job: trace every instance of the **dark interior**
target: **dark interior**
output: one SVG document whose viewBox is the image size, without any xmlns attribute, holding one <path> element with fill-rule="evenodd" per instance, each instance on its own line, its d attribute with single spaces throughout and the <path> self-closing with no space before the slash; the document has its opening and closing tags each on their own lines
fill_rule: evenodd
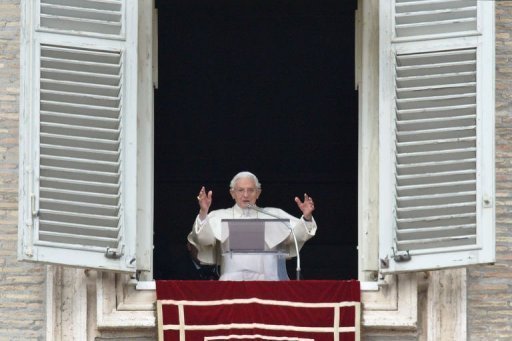
<svg viewBox="0 0 512 341">
<path fill-rule="evenodd" d="M 179 279 L 187 253 L 185 242 L 198 210 L 196 195 L 203 184 L 214 193 L 212 209 L 231 207 L 233 203 L 228 191 L 229 180 L 239 171 L 248 170 L 257 175 L 264 188 L 257 205 L 279 207 L 296 216 L 301 213 L 292 199 L 296 196 L 302 197 L 305 192 L 313 197 L 316 205 L 315 218 L 318 224 L 318 233 L 301 251 L 302 275 L 304 279 L 349 279 L 357 277 L 357 162 L 358 126 L 357 93 L 354 89 L 354 13 L 357 1 L 292 1 L 156 0 L 158 12 L 159 67 L 159 87 L 155 93 L 155 148 L 154 275 L 156 279 Z M 294 278 L 295 259 L 288 264 L 290 278 Z"/>
</svg>

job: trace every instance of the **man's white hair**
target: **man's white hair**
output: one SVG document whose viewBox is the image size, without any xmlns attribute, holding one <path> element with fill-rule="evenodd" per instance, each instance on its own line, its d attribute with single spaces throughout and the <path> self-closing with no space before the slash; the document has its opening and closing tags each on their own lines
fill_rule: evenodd
<svg viewBox="0 0 512 341">
<path fill-rule="evenodd" d="M 257 189 L 261 189 L 261 185 L 258 179 L 253 173 L 247 171 L 244 171 L 240 172 L 234 176 L 230 183 L 230 189 L 234 189 L 235 185 L 237 181 L 243 178 L 249 178 L 253 180 L 254 180 Z"/>
</svg>

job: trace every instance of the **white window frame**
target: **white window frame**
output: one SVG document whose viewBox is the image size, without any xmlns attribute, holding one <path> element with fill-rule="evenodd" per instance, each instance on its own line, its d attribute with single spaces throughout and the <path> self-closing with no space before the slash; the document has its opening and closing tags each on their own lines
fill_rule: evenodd
<svg viewBox="0 0 512 341">
<path fill-rule="evenodd" d="M 359 210 L 360 241 L 359 278 L 361 280 L 363 309 L 362 326 L 371 329 L 396 329 L 411 330 L 417 328 L 418 314 L 417 304 L 418 286 L 416 274 L 406 274 L 386 277 L 377 281 L 378 263 L 378 219 L 378 183 L 379 179 L 377 158 L 378 148 L 378 95 L 378 78 L 375 73 L 378 69 L 378 43 L 378 7 L 377 0 L 366 1 L 360 0 L 366 4 L 360 4 L 357 17 L 364 16 L 365 25 L 361 25 L 357 28 L 362 31 L 362 40 L 358 40 L 356 51 L 362 59 L 360 79 L 364 80 L 359 84 L 360 97 L 359 122 L 359 157 L 360 161 L 359 176 L 360 205 Z M 98 307 L 97 312 L 97 323 L 100 328 L 141 328 L 154 327 L 155 311 L 147 309 L 155 301 L 154 282 L 138 282 L 137 286 L 129 277 L 116 277 L 111 274 L 104 273 L 97 276 L 96 287 Z M 373 21 L 368 18 L 377 16 L 377 20 Z M 112 301 L 115 295 L 117 302 Z M 150 148 L 149 143 L 145 148 Z M 136 288 L 146 287 L 141 290 Z"/>
<path fill-rule="evenodd" d="M 378 117 L 379 113 L 378 92 L 378 70 L 379 0 L 359 0 L 356 24 L 356 81 L 359 91 L 359 202 L 359 276 L 362 286 L 362 324 L 364 328 L 375 329 L 411 330 L 418 328 L 418 281 L 416 273 L 412 273 L 379 277 L 378 251 L 379 219 L 378 196 L 379 175 L 378 164 Z M 155 328 L 155 299 L 154 282 L 150 282 L 147 290 L 137 290 L 143 283 L 128 276 L 110 273 L 97 272 L 94 282 L 97 326 L 101 329 L 114 329 Z M 139 146 L 139 160 L 137 166 L 145 181 L 138 184 L 138 198 L 139 216 L 137 233 L 142 233 L 142 238 L 152 238 L 153 176 L 153 96 L 150 84 L 156 84 L 156 75 L 151 69 L 157 62 L 150 57 L 141 64 L 139 90 L 139 120 L 138 131 L 143 137 Z M 139 4 L 145 8 L 139 12 L 144 23 L 139 28 L 139 56 L 155 56 L 156 34 L 153 44 L 149 43 L 150 32 L 156 32 L 150 23 L 156 23 L 156 16 L 152 15 L 148 6 Z M 55 288 L 60 281 L 53 267 L 49 267 L 48 273 L 47 300 L 53 302 L 59 302 L 60 293 Z M 56 313 L 54 304 L 48 304 L 48 330 L 53 330 L 52 318 Z M 80 295 L 79 299 L 87 301 L 87 295 Z M 140 279 L 151 279 L 151 273 Z M 53 339 L 53 331 L 49 331 L 49 339 Z M 76 276 L 85 276 L 82 272 Z"/>
<path fill-rule="evenodd" d="M 359 92 L 359 125 L 358 204 L 358 277 L 361 282 L 362 294 L 362 327 L 372 329 L 397 329 L 410 330 L 417 328 L 418 314 L 417 303 L 418 291 L 418 282 L 415 274 L 406 274 L 395 276 L 380 277 L 378 259 L 379 233 L 379 139 L 379 52 L 379 0 L 359 0 L 356 15 L 356 45 L 355 49 L 356 57 L 356 87 Z"/>
</svg>

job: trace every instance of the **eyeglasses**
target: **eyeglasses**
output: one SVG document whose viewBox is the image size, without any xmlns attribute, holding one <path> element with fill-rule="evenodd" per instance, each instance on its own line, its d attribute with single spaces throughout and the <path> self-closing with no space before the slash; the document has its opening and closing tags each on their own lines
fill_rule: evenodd
<svg viewBox="0 0 512 341">
<path fill-rule="evenodd" d="M 258 190 L 257 188 L 234 188 L 233 191 L 238 195 L 242 195 L 246 193 L 249 195 L 251 195 L 255 194 Z"/>
</svg>

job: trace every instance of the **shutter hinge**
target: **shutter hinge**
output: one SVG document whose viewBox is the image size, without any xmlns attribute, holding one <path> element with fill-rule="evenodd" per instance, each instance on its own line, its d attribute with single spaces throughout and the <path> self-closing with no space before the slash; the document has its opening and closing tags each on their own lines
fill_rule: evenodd
<svg viewBox="0 0 512 341">
<path fill-rule="evenodd" d="M 107 247 L 105 254 L 105 256 L 106 258 L 115 259 L 121 258 L 124 252 L 124 245 L 123 245 L 120 250 L 117 248 L 113 248 Z"/>
<path fill-rule="evenodd" d="M 385 269 L 389 268 L 389 260 L 387 256 L 385 257 L 387 258 L 383 259 L 381 257 L 380 262 L 380 268 L 384 268 Z"/>
<path fill-rule="evenodd" d="M 392 259 L 393 258 L 395 262 L 404 262 L 409 261 L 411 260 L 411 256 L 409 252 L 409 250 L 401 251 L 396 251 L 396 253 L 394 248 L 392 248 L 393 255 Z"/>
</svg>

